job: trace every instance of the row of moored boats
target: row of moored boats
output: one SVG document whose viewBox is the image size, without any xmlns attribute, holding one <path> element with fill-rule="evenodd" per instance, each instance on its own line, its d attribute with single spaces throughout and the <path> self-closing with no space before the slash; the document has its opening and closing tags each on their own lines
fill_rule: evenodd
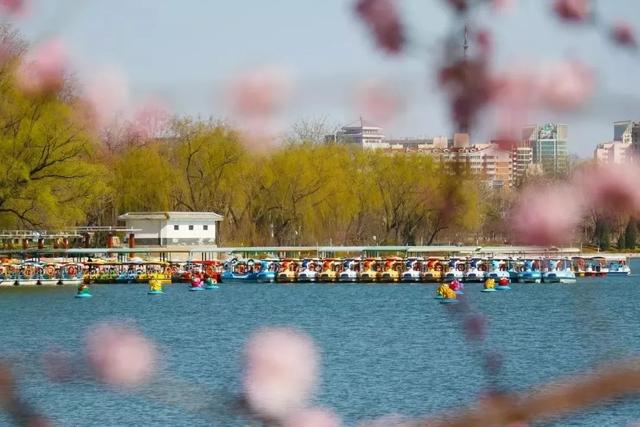
<svg viewBox="0 0 640 427">
<path fill-rule="evenodd" d="M 413 257 L 389 257 L 385 258 L 293 258 L 239 259 L 235 258 L 222 262 L 216 260 L 175 263 L 156 261 L 131 260 L 126 262 L 119 262 L 111 260 L 92 260 L 84 263 L 28 261 L 0 264 L 0 286 L 19 285 L 77 285 L 81 283 L 148 283 L 153 280 L 166 284 L 173 283 L 190 283 L 195 279 L 210 279 L 216 282 L 351 282 L 380 282 L 384 283 L 403 282 L 436 282 L 457 280 L 467 282 L 482 282 L 490 278 L 498 281 L 505 278 L 512 282 L 528 283 L 555 282 L 569 283 L 584 276 L 629 275 L 630 270 L 627 259 L 608 260 L 602 257 L 589 259 L 581 258 L 493 258 L 433 257 L 429 258 Z"/>
</svg>

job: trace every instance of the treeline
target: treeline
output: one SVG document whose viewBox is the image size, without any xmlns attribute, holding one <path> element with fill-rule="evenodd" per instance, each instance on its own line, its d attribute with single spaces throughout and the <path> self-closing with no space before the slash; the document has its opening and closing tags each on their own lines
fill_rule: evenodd
<svg viewBox="0 0 640 427">
<path fill-rule="evenodd" d="M 91 108 L 78 94 L 73 82 L 68 80 L 51 90 L 37 94 L 21 91 L 14 75 L 26 48 L 18 36 L 5 28 L 0 33 L 0 43 L 13 48 L 3 52 L 0 69 L 0 227 L 4 229 L 61 229 L 78 225 L 115 225 L 119 214 L 132 211 L 213 211 L 224 216 L 221 232 L 221 243 L 230 245 L 341 244 L 415 244 L 454 243 L 479 244 L 509 242 L 506 215 L 516 194 L 491 192 L 463 164 L 442 166 L 425 155 L 392 154 L 348 148 L 342 145 L 313 143 L 303 135 L 288 138 L 278 148 L 247 145 L 238 132 L 221 122 L 174 117 L 165 124 L 160 137 L 133 131 L 126 123 L 106 129 L 95 129 Z M 620 235 L 620 220 L 597 219 L 585 222 L 582 239 L 604 247 L 617 235 L 619 245 L 634 246 L 637 224 Z"/>
<path fill-rule="evenodd" d="M 486 215 L 484 190 L 464 168 L 454 173 L 440 167 L 427 156 L 404 156 L 349 149 L 343 146 L 319 144 L 291 137 L 278 148 L 263 149 L 246 145 L 237 132 L 222 123 L 184 118 L 171 119 L 162 132 L 162 138 L 128 130 L 127 124 L 106 129 L 94 129 L 95 115 L 69 79 L 37 93 L 21 90 L 17 74 L 27 48 L 17 34 L 4 26 L 0 32 L 1 46 L 11 46 L 11 50 L 4 49 L 0 66 L 0 228 L 60 229 L 77 225 L 114 225 L 119 214 L 130 211 L 160 211 L 164 210 L 213 211 L 224 216 L 220 239 L 226 244 L 428 244 L 445 239 L 463 240 L 480 232 Z"/>
</svg>

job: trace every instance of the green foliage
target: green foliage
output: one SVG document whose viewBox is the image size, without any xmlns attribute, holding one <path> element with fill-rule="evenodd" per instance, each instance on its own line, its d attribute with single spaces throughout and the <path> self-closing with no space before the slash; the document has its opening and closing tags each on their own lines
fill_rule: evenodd
<svg viewBox="0 0 640 427">
<path fill-rule="evenodd" d="M 78 120 L 75 112 L 70 103 L 55 95 L 35 98 L 27 96 L 17 89 L 13 79 L 13 73 L 18 57 L 9 60 L 0 71 L 0 157 L 3 165 L 0 169 L 0 227 L 7 228 L 29 227 L 54 228 L 83 223 L 86 219 L 86 213 L 96 198 L 106 191 L 106 181 L 99 179 L 104 173 L 104 167 L 92 161 L 96 141 L 84 128 Z"/>
<path fill-rule="evenodd" d="M 625 229 L 624 234 L 625 244 L 624 248 L 634 249 L 637 245 L 637 220 L 634 218 L 630 218 Z"/>
<path fill-rule="evenodd" d="M 596 220 L 595 229 L 595 233 L 596 243 L 600 249 L 605 251 L 610 248 L 610 225 L 608 220 L 601 217 Z"/>
</svg>

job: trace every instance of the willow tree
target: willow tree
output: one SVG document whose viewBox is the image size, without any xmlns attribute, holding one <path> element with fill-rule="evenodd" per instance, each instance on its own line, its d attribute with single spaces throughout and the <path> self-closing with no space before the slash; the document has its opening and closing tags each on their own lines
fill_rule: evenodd
<svg viewBox="0 0 640 427">
<path fill-rule="evenodd" d="M 175 184 L 175 174 L 172 165 L 163 153 L 162 147 L 158 144 L 139 147 L 131 147 L 120 154 L 113 167 L 113 186 L 116 190 L 115 203 L 118 212 L 143 211 L 160 211 L 173 209 L 174 203 L 172 196 L 176 193 Z"/>
<path fill-rule="evenodd" d="M 173 165 L 176 169 L 182 187 L 176 202 L 179 208 L 191 211 L 213 210 L 224 214 L 228 209 L 234 190 L 239 184 L 239 172 L 237 168 L 246 153 L 236 133 L 231 129 L 219 123 L 196 121 L 186 118 L 173 123 L 173 133 L 175 140 L 172 144 L 172 152 L 171 156 Z"/>
<path fill-rule="evenodd" d="M 73 225 L 84 221 L 86 211 L 93 201 L 107 187 L 98 179 L 103 169 L 91 161 L 95 140 L 85 127 L 72 108 L 68 88 L 41 96 L 28 95 L 19 90 L 14 79 L 15 71 L 20 59 L 20 52 L 16 51 L 15 56 L 8 58 L 0 71 L 0 156 L 4 164 L 0 171 L 0 226 L 10 228 L 19 227 L 40 228 Z M 7 37 L 6 29 L 3 35 Z"/>
</svg>

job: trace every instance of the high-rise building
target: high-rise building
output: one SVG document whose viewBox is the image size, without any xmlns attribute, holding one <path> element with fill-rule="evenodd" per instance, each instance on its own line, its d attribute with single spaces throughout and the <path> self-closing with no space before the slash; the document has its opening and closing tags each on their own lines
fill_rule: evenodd
<svg viewBox="0 0 640 427">
<path fill-rule="evenodd" d="M 594 160 L 599 163 L 609 163 L 620 164 L 627 163 L 631 158 L 629 150 L 631 146 L 631 142 L 613 141 L 598 144 L 594 152 Z"/>
<path fill-rule="evenodd" d="M 513 147 L 512 152 L 512 181 L 515 186 L 520 186 L 524 181 L 533 162 L 533 158 L 532 147 L 522 145 L 520 146 Z"/>
<path fill-rule="evenodd" d="M 614 122 L 614 142 L 620 142 L 627 145 L 628 149 L 627 153 L 627 157 L 633 157 L 637 159 L 640 158 L 640 122 L 636 122 L 628 120 L 620 121 Z"/>
<path fill-rule="evenodd" d="M 568 126 L 564 124 L 547 123 L 543 125 L 533 125 L 525 127 L 523 131 L 523 142 L 532 149 L 532 160 L 534 164 L 540 164 L 544 173 L 553 176 L 560 176 L 568 173 L 569 162 L 569 158 L 567 146 L 567 140 Z"/>
</svg>

